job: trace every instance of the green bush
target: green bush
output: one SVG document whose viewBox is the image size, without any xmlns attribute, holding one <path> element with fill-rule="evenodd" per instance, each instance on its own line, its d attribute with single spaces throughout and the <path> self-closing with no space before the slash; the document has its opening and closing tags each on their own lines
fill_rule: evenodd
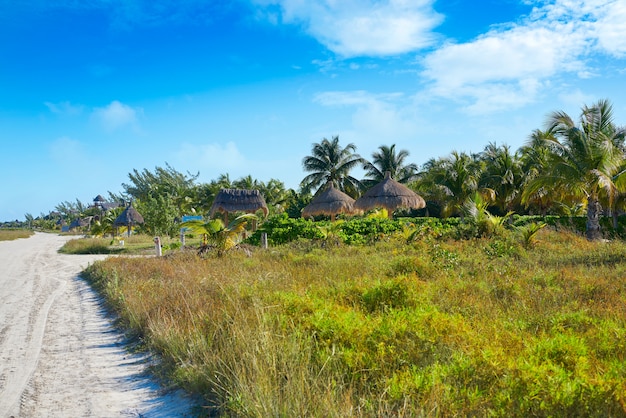
<svg viewBox="0 0 626 418">
<path fill-rule="evenodd" d="M 365 291 L 362 296 L 362 305 L 366 311 L 370 313 L 379 312 L 385 312 L 391 309 L 397 309 L 405 307 L 409 299 L 407 284 L 401 281 L 393 280 L 380 283 Z"/>
<path fill-rule="evenodd" d="M 253 245 L 260 245 L 261 233 L 267 233 L 268 241 L 268 245 L 278 245 L 287 243 L 301 238 L 310 239 L 319 239 L 323 238 L 322 232 L 316 227 L 315 223 L 310 220 L 301 218 L 289 218 L 285 213 L 270 217 L 245 241 Z"/>
</svg>

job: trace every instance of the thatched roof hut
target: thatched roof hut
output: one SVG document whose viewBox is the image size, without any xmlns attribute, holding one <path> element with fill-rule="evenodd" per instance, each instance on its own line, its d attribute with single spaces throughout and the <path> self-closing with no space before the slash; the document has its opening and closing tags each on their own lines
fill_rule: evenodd
<svg viewBox="0 0 626 418">
<path fill-rule="evenodd" d="M 69 230 L 77 228 L 90 226 L 93 217 L 89 217 L 81 218 L 77 218 L 72 221 L 69 226 Z"/>
<path fill-rule="evenodd" d="M 268 213 L 268 209 L 264 198 L 259 190 L 233 189 L 222 189 L 216 197 L 211 207 L 209 214 L 211 218 L 217 211 L 227 214 L 233 212 L 254 213 L 261 209 L 266 217 Z"/>
<path fill-rule="evenodd" d="M 115 226 L 128 226 L 128 236 L 130 236 L 132 226 L 138 224 L 143 224 L 144 220 L 142 216 L 132 205 L 131 202 L 126 208 L 115 220 L 113 224 Z"/>
<path fill-rule="evenodd" d="M 388 212 L 389 219 L 391 218 L 394 210 L 400 208 L 408 208 L 419 209 L 424 208 L 426 204 L 423 198 L 405 186 L 391 178 L 390 173 L 386 171 L 385 179 L 370 189 L 353 204 L 356 209 L 365 211 L 376 208 L 385 208 Z"/>
<path fill-rule="evenodd" d="M 331 217 L 331 221 L 334 221 L 337 214 L 343 213 L 350 214 L 354 213 L 354 207 L 353 207 L 355 200 L 346 194 L 339 190 L 334 188 L 333 182 L 328 182 L 323 192 L 317 194 L 307 206 L 302 209 L 302 217 L 308 217 L 318 215 L 328 215 Z"/>
</svg>

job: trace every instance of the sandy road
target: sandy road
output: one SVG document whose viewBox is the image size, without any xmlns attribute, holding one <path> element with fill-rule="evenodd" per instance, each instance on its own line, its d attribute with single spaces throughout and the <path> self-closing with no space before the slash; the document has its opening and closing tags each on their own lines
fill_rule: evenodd
<svg viewBox="0 0 626 418">
<path fill-rule="evenodd" d="M 150 360 L 145 356 L 128 353 L 125 349 L 123 336 L 114 330 L 96 295 L 78 275 L 87 265 L 103 256 L 58 255 L 57 251 L 68 238 L 51 234 L 38 233 L 32 238 L 0 242 L 0 417 L 167 417 L 190 416 L 191 402 L 179 393 L 164 393 L 145 371 Z"/>
</svg>

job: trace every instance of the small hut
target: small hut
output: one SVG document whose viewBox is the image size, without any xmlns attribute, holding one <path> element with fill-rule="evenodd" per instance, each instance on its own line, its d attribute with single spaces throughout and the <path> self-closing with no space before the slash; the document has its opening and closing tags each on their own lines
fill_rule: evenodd
<svg viewBox="0 0 626 418">
<path fill-rule="evenodd" d="M 355 200 L 341 191 L 334 188 L 333 182 L 328 182 L 323 192 L 317 194 L 307 206 L 302 209 L 302 217 L 308 217 L 318 215 L 328 215 L 331 217 L 331 221 L 334 221 L 336 215 L 341 213 L 350 214 L 354 213 L 354 207 L 353 207 Z"/>
<path fill-rule="evenodd" d="M 89 217 L 81 218 L 77 218 L 72 221 L 69 226 L 70 230 L 78 228 L 90 227 L 93 217 Z"/>
<path fill-rule="evenodd" d="M 142 216 L 132 205 L 132 203 L 129 203 L 125 210 L 116 218 L 113 224 L 115 227 L 122 226 L 127 226 L 128 230 L 128 237 L 131 233 L 131 227 L 137 224 L 143 224 L 144 220 Z"/>
<path fill-rule="evenodd" d="M 268 209 L 265 200 L 259 190 L 235 189 L 221 189 L 217 195 L 210 209 L 209 217 L 213 217 L 216 212 L 223 212 L 227 224 L 228 222 L 228 214 L 234 212 L 255 213 L 261 209 L 266 217 L 268 213 Z"/>
<path fill-rule="evenodd" d="M 366 211 L 375 208 L 385 208 L 388 212 L 388 217 L 392 219 L 393 211 L 399 208 L 408 208 L 419 209 L 424 208 L 426 204 L 423 198 L 405 186 L 391 178 L 390 172 L 386 172 L 384 180 L 374 186 L 369 190 L 354 203 L 355 209 Z"/>
<path fill-rule="evenodd" d="M 93 199 L 94 205 L 94 206 L 98 206 L 102 203 L 106 201 L 103 196 L 99 194 Z"/>
</svg>

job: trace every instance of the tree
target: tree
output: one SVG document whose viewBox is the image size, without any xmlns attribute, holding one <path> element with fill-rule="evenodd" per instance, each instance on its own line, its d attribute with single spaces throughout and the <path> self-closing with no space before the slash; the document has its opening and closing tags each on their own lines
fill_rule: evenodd
<svg viewBox="0 0 626 418">
<path fill-rule="evenodd" d="M 23 216 L 25 216 L 25 220 L 28 225 L 28 228 L 31 229 L 33 228 L 33 224 L 34 218 L 32 214 L 28 213 L 27 213 Z"/>
<path fill-rule="evenodd" d="M 112 209 L 108 211 L 102 216 L 100 220 L 95 221 L 90 231 L 91 235 L 98 236 L 104 236 L 108 234 L 114 235 L 114 222 L 117 217 L 123 212 L 124 208 L 122 207 L 118 207 Z"/>
<path fill-rule="evenodd" d="M 480 161 L 474 156 L 454 151 L 448 157 L 429 160 L 423 167 L 423 171 L 419 175 L 420 190 L 430 190 L 431 192 L 426 195 L 427 199 L 439 202 L 441 209 L 441 215 L 445 217 L 455 215 L 465 216 L 462 210 L 463 203 L 477 191 L 481 170 Z"/>
<path fill-rule="evenodd" d="M 165 191 L 160 193 L 149 193 L 141 200 L 136 203 L 137 209 L 142 215 L 144 219 L 144 223 L 143 228 L 148 230 L 150 234 L 155 236 L 160 235 L 165 235 L 172 237 L 176 235 L 178 231 L 178 227 L 176 223 L 176 219 L 179 214 L 178 208 L 175 205 L 174 199 Z"/>
<path fill-rule="evenodd" d="M 549 164 L 549 150 L 546 139 L 553 135 L 547 132 L 536 129 L 532 133 L 527 144 L 519 149 L 522 170 L 525 175 L 520 190 L 525 191 L 528 185 L 536 179 L 540 174 L 546 170 Z M 532 213 L 537 212 L 545 216 L 553 205 L 553 196 L 546 187 L 540 187 L 533 192 L 522 199 L 525 205 Z"/>
<path fill-rule="evenodd" d="M 266 183 L 261 183 L 259 187 L 260 192 L 264 197 L 270 213 L 282 213 L 286 208 L 290 195 L 283 182 L 276 179 L 271 179 Z"/>
<path fill-rule="evenodd" d="M 553 135 L 546 136 L 544 140 L 549 153 L 549 162 L 545 170 L 525 188 L 522 199 L 527 199 L 539 189 L 545 187 L 560 193 L 581 197 L 587 208 L 586 236 L 590 241 L 602 238 L 599 220 L 601 210 L 600 197 L 611 195 L 616 187 L 615 176 L 624 159 L 623 146 L 625 131 L 614 124 L 612 105 L 606 100 L 601 100 L 589 107 L 583 106 L 578 126 L 566 112 L 559 111 L 552 113 L 547 121 L 548 131 Z"/>
<path fill-rule="evenodd" d="M 62 202 L 55 206 L 55 210 L 61 214 L 65 219 L 73 219 L 80 216 L 86 209 L 88 207 L 82 203 L 79 199 L 76 199 L 76 202 L 74 203 L 67 201 Z"/>
<path fill-rule="evenodd" d="M 122 185 L 126 192 L 132 199 L 140 201 L 155 197 L 157 195 L 169 196 L 177 210 L 177 215 L 180 216 L 187 213 L 195 212 L 194 202 L 195 186 L 194 184 L 199 174 L 184 174 L 179 172 L 166 163 L 166 167 L 156 167 L 153 173 L 146 169 L 140 172 L 134 168 L 133 172 L 128 174 L 131 183 L 123 183 Z"/>
<path fill-rule="evenodd" d="M 304 193 L 308 193 L 330 181 L 338 189 L 353 197 L 357 197 L 361 188 L 361 182 L 349 174 L 351 170 L 365 162 L 356 152 L 356 146 L 351 143 L 342 148 L 339 144 L 339 137 L 335 136 L 330 141 L 325 138 L 319 143 L 314 143 L 312 149 L 312 155 L 305 157 L 302 162 L 304 170 L 311 173 L 304 178 L 301 183 L 301 188 Z"/>
<path fill-rule="evenodd" d="M 361 182 L 366 187 L 370 187 L 384 180 L 386 172 L 389 172 L 392 178 L 401 183 L 407 183 L 415 178 L 417 174 L 418 166 L 413 163 L 405 165 L 405 160 L 409 157 L 409 152 L 403 149 L 396 153 L 396 144 L 390 146 L 380 145 L 378 150 L 372 154 L 372 162 L 364 161 L 363 168 L 366 172 L 366 179 Z"/>
<path fill-rule="evenodd" d="M 519 202 L 521 194 L 521 186 L 523 179 L 523 173 L 520 160 L 517 154 L 511 153 L 510 148 L 505 145 L 499 147 L 494 143 L 490 143 L 485 148 L 480 157 L 483 163 L 483 169 L 479 183 L 479 188 L 492 190 L 494 197 L 494 206 L 499 210 L 500 214 L 504 214 L 512 210 Z"/>
<path fill-rule="evenodd" d="M 233 182 L 233 188 L 239 189 L 254 190 L 258 190 L 262 183 L 255 179 L 250 175 L 245 176 Z"/>
</svg>

